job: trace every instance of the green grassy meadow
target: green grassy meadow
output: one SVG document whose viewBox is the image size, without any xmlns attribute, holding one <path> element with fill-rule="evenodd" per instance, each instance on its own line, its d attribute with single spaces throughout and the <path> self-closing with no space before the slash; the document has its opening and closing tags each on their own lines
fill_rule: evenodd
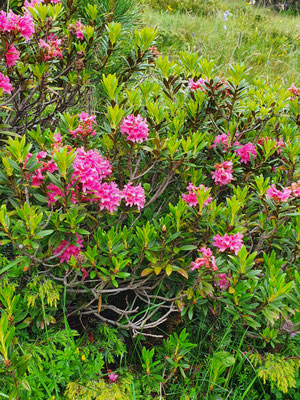
<svg viewBox="0 0 300 400">
<path fill-rule="evenodd" d="M 145 25 L 157 28 L 159 32 L 158 50 L 175 58 L 179 51 L 188 51 L 195 52 L 206 58 L 215 60 L 217 65 L 222 65 L 222 69 L 227 68 L 229 64 L 237 62 L 246 64 L 247 68 L 251 68 L 250 74 L 252 78 L 261 78 L 270 83 L 281 81 L 283 85 L 288 85 L 294 82 L 300 83 L 300 16 L 290 15 L 286 13 L 276 12 L 270 9 L 257 7 L 240 0 L 236 1 L 226 0 L 221 3 L 214 2 L 210 9 L 206 8 L 202 14 L 201 1 L 199 1 L 199 13 L 191 12 L 183 12 L 177 11 L 170 6 L 152 8 L 149 4 L 145 4 L 144 15 L 144 21 Z M 226 21 L 224 21 L 224 14 L 227 10 L 229 14 Z"/>
</svg>

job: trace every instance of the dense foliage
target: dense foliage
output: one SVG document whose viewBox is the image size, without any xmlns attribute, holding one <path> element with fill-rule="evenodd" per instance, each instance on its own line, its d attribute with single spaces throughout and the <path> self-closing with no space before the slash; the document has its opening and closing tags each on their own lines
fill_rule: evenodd
<svg viewBox="0 0 300 400">
<path fill-rule="evenodd" d="M 296 398 L 299 336 L 299 283 L 300 195 L 299 162 L 300 90 L 295 83 L 291 87 L 269 86 L 262 80 L 249 84 L 245 65 L 232 65 L 226 76 L 220 76 L 214 62 L 200 58 L 197 54 L 180 52 L 176 62 L 158 54 L 155 44 L 157 32 L 149 28 L 130 30 L 138 12 L 131 1 L 102 1 L 97 5 L 45 0 L 26 2 L 23 8 L 0 14 L 1 55 L 0 74 L 2 139 L 0 181 L 0 229 L 2 252 L 0 260 L 0 395 L 14 399 L 54 398 L 103 399 L 151 398 L 198 399 L 233 398 L 268 399 L 272 393 L 278 397 Z"/>
</svg>

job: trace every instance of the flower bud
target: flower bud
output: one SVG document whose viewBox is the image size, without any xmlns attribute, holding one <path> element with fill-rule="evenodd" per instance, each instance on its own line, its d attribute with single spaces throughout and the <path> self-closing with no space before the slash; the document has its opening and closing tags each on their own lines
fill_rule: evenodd
<svg viewBox="0 0 300 400">
<path fill-rule="evenodd" d="M 79 51 L 78 51 L 76 55 L 77 57 L 77 59 L 85 58 L 86 56 L 86 55 L 85 51 L 81 50 Z"/>
<path fill-rule="evenodd" d="M 76 26 L 74 24 L 70 24 L 68 28 L 69 30 L 70 35 L 75 36 L 76 34 L 76 30 L 77 32 Z"/>
<path fill-rule="evenodd" d="M 84 64 L 84 60 L 83 59 L 79 59 L 75 61 L 75 65 L 77 70 L 79 71 L 83 70 L 85 66 Z"/>
</svg>

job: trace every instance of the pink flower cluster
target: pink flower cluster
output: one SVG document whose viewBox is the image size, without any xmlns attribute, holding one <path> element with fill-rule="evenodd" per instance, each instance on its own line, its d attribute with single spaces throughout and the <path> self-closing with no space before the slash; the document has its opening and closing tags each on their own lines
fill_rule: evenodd
<svg viewBox="0 0 300 400">
<path fill-rule="evenodd" d="M 223 150 L 224 151 L 228 150 L 230 137 L 229 133 L 222 133 L 224 134 L 217 135 L 214 141 L 212 147 L 214 148 L 218 148 L 216 147 L 221 146 Z"/>
<path fill-rule="evenodd" d="M 83 238 L 81 237 L 76 233 L 76 239 L 77 237 L 76 245 L 68 244 L 70 243 L 65 240 L 63 240 L 59 246 L 54 250 L 53 255 L 57 255 L 60 260 L 60 264 L 64 262 L 68 263 L 72 255 L 76 258 L 80 251 L 83 246 Z M 62 254 L 58 255 L 61 251 L 66 247 Z"/>
<path fill-rule="evenodd" d="M 32 16 L 26 12 L 22 15 L 15 14 L 11 11 L 7 14 L 1 10 L 0 13 L 0 32 L 6 33 L 10 33 L 19 34 L 27 41 L 33 36 L 34 30 L 34 24 Z"/>
<path fill-rule="evenodd" d="M 270 198 L 278 203 L 285 202 L 291 197 L 292 190 L 289 188 L 285 188 L 281 191 L 277 189 L 276 188 L 274 183 L 266 192 L 266 195 Z"/>
<path fill-rule="evenodd" d="M 73 180 L 79 180 L 82 187 L 83 194 L 92 194 L 96 195 L 99 191 L 100 186 L 103 179 L 109 176 L 112 172 L 112 167 L 107 159 L 100 154 L 97 150 L 90 150 L 86 151 L 83 147 L 77 149 L 77 154 L 73 164 L 74 171 Z"/>
<path fill-rule="evenodd" d="M 108 370 L 109 374 L 108 377 L 110 381 L 110 383 L 112 383 L 116 381 L 118 377 L 118 374 L 115 373 L 110 370 Z"/>
<path fill-rule="evenodd" d="M 250 155 L 251 153 L 254 159 L 255 159 L 257 155 L 256 148 L 255 150 L 255 145 L 251 143 L 246 143 L 248 144 L 239 147 L 236 151 L 236 152 L 240 157 L 240 161 L 243 163 L 247 163 L 251 161 L 250 159 Z M 240 143 L 235 143 L 238 144 Z"/>
<path fill-rule="evenodd" d="M 212 176 L 214 180 L 216 185 L 221 185 L 219 186 L 225 185 L 229 183 L 233 180 L 233 171 L 232 166 L 233 168 L 233 162 L 231 161 L 225 161 L 223 162 L 214 166 L 216 170 L 212 172 Z"/>
<path fill-rule="evenodd" d="M 62 59 L 63 57 L 62 53 L 62 49 L 59 47 L 62 43 L 61 39 L 59 39 L 54 35 L 52 34 L 47 37 L 45 42 L 43 39 L 40 39 L 39 44 L 41 48 L 45 49 L 45 53 L 44 58 L 45 61 L 58 57 Z"/>
<path fill-rule="evenodd" d="M 132 142 L 138 142 L 142 143 L 145 140 L 147 140 L 149 133 L 149 129 L 145 118 L 144 120 L 140 115 L 134 116 L 135 115 L 130 115 L 123 119 L 122 124 L 120 129 L 122 134 L 127 135 L 127 140 L 131 141 Z"/>
<path fill-rule="evenodd" d="M 197 258 L 194 262 L 191 263 L 192 268 L 190 269 L 194 270 L 198 269 L 203 266 L 204 266 L 208 269 L 212 268 L 212 271 L 217 271 L 218 269 L 217 264 L 216 266 L 215 258 L 210 248 L 206 248 L 206 246 L 203 246 L 197 251 L 202 253 L 202 257 L 201 258 Z"/>
<path fill-rule="evenodd" d="M 292 95 L 292 99 L 291 97 L 292 101 L 295 97 L 300 97 L 300 88 L 297 88 L 294 83 L 293 83 L 289 89 L 288 89 L 291 93 Z"/>
<path fill-rule="evenodd" d="M 296 182 L 295 182 L 291 185 L 291 189 L 293 194 L 296 198 L 300 197 L 300 179 Z"/>
<path fill-rule="evenodd" d="M 10 94 L 13 90 L 13 88 L 10 82 L 9 77 L 5 76 L 0 72 L 0 88 L 4 91 L 2 92 Z"/>
<path fill-rule="evenodd" d="M 218 233 L 213 239 L 214 239 L 213 246 L 218 247 L 221 252 L 225 252 L 223 251 L 229 250 L 233 252 L 237 255 L 241 248 L 243 244 L 243 234 L 239 233 L 235 233 L 237 234 L 231 234 L 233 235 L 225 234 L 224 236 L 220 236 Z"/>
<path fill-rule="evenodd" d="M 76 38 L 82 40 L 84 39 L 83 31 L 84 27 L 79 19 L 76 23 Z"/>
<path fill-rule="evenodd" d="M 130 206 L 131 207 L 135 205 L 137 206 L 138 210 L 139 210 L 144 207 L 145 201 L 145 193 L 140 183 L 139 185 L 135 187 L 130 183 L 126 185 L 122 191 L 122 195 L 126 203 L 126 206 Z"/>
<path fill-rule="evenodd" d="M 194 207 L 198 205 L 197 196 L 197 195 L 203 187 L 205 192 L 210 189 L 208 188 L 203 185 L 201 185 L 197 187 L 195 186 L 191 183 L 190 182 L 187 188 L 188 192 L 188 194 L 182 194 L 182 197 L 183 199 L 189 206 Z M 212 197 L 209 197 L 204 203 L 204 205 L 206 205 L 212 201 Z"/>
<path fill-rule="evenodd" d="M 221 290 L 225 290 L 229 288 L 230 287 L 230 283 L 226 274 L 224 273 L 220 273 L 222 274 L 217 274 L 216 277 L 218 280 L 217 284 Z"/>
<path fill-rule="evenodd" d="M 95 200 L 99 201 L 100 210 L 106 209 L 111 213 L 117 210 L 118 206 L 119 206 L 122 199 L 122 193 L 115 182 L 111 182 L 109 183 L 105 182 L 100 185 L 98 191 L 95 195 L 95 198 L 91 201 Z"/>
<path fill-rule="evenodd" d="M 192 79 L 189 80 L 189 84 L 188 84 L 190 89 L 194 91 L 198 90 L 199 88 L 202 92 L 206 92 L 205 88 L 203 86 L 207 80 L 202 78 L 201 78 L 196 81 L 196 82 Z"/>
<path fill-rule="evenodd" d="M 35 7 L 36 4 L 44 3 L 44 0 L 30 0 L 32 1 L 25 0 L 24 7 L 27 9 Z M 61 2 L 61 0 L 50 0 L 50 3 L 54 4 L 56 3 L 60 4 Z"/>
<path fill-rule="evenodd" d="M 123 190 L 120 190 L 115 182 L 103 182 L 103 179 L 111 175 L 112 171 L 112 167 L 107 159 L 100 154 L 97 150 L 86 150 L 82 147 L 78 149 L 73 165 L 74 172 L 72 177 L 72 181 L 67 187 L 67 195 L 71 190 L 71 201 L 75 204 L 79 201 L 87 201 L 99 204 L 100 210 L 107 209 L 110 213 L 116 211 L 122 200 L 124 198 L 126 205 L 132 206 L 136 205 L 139 210 L 144 207 L 145 201 L 145 192 L 141 185 L 135 187 L 130 183 L 125 186 Z M 64 195 L 61 189 L 52 183 L 48 187 L 47 196 L 49 204 L 56 202 L 59 197 L 63 197 Z M 43 170 L 39 170 L 39 174 L 35 179 L 44 179 L 41 173 Z"/>
<path fill-rule="evenodd" d="M 19 52 L 12 43 L 8 48 L 5 55 L 6 63 L 7 67 L 9 68 L 15 65 L 17 60 L 19 59 Z"/>
<path fill-rule="evenodd" d="M 82 113 L 78 115 L 80 122 L 77 128 L 73 131 L 69 130 L 69 132 L 75 139 L 77 135 L 82 137 L 80 138 L 84 138 L 90 135 L 91 136 L 95 136 L 96 132 L 93 125 L 97 125 L 96 119 L 96 115 L 90 115 L 90 117 L 87 113 L 83 112 Z"/>
<path fill-rule="evenodd" d="M 38 161 L 38 165 L 41 167 L 37 169 L 34 174 L 30 174 L 29 178 L 31 178 L 31 186 L 36 187 L 40 187 L 41 184 L 45 178 L 42 173 L 47 171 L 51 173 L 52 173 L 57 170 L 58 170 L 56 163 L 51 159 L 48 161 L 40 161 L 48 156 L 48 152 L 42 151 L 38 153 L 36 157 Z M 26 166 L 26 164 L 28 160 L 32 157 L 32 153 L 28 153 L 25 160 L 24 161 L 24 169 Z"/>
</svg>

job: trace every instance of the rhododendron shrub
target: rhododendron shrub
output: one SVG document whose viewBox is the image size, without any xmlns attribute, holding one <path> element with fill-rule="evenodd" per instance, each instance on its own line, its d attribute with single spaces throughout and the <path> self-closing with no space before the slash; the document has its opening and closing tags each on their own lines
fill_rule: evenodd
<svg viewBox="0 0 300 400">
<path fill-rule="evenodd" d="M 194 54 L 181 54 L 177 63 L 159 56 L 149 71 L 135 81 L 130 78 L 156 35 L 148 29 L 135 33 L 135 51 L 123 76 L 114 71 L 101 77 L 102 102 L 98 109 L 82 102 L 68 111 L 55 116 L 55 124 L 48 126 L 33 126 L 23 135 L 9 138 L 2 149 L 0 230 L 2 245 L 13 247 L 13 258 L 2 273 L 12 273 L 29 281 L 39 273 L 65 287 L 67 316 L 78 315 L 83 319 L 91 317 L 132 331 L 133 335 L 149 332 L 168 319 L 173 312 L 192 319 L 201 316 L 213 321 L 217 318 L 234 323 L 259 335 L 268 325 L 279 331 L 284 320 L 294 320 L 294 311 L 297 307 L 296 286 L 300 231 L 299 218 L 299 140 L 298 133 L 300 104 L 297 97 L 291 99 L 288 88 L 272 87 L 261 81 L 249 86 L 244 66 L 233 66 L 226 77 L 218 76 L 212 62 L 200 59 Z M 42 69 L 49 62 L 59 66 L 64 58 L 64 39 L 56 32 L 56 40 L 49 30 L 42 40 L 50 46 L 40 48 Z M 68 40 L 80 47 L 87 42 L 85 20 L 72 27 Z M 10 92 L 9 83 L 3 77 L 3 86 Z M 110 42 L 113 46 L 117 37 L 110 33 Z M 202 87 L 191 89 L 191 82 L 198 83 Z"/>
<path fill-rule="evenodd" d="M 0 66 L 0 105 L 1 109 L 0 124 L 5 125 L 5 130 L 24 134 L 26 130 L 34 128 L 38 124 L 46 126 L 56 121 L 59 114 L 80 102 L 87 103 L 88 99 L 85 95 L 90 89 L 90 97 L 97 101 L 103 97 L 102 92 L 96 92 L 92 95 L 94 84 L 99 82 L 103 74 L 118 70 L 123 78 L 124 82 L 130 80 L 134 74 L 144 69 L 153 58 L 150 47 L 156 35 L 153 31 L 146 28 L 129 37 L 128 20 L 132 22 L 131 31 L 135 24 L 134 15 L 138 7 L 127 4 L 120 8 L 118 1 L 94 3 L 82 3 L 79 8 L 72 0 L 64 2 L 57 0 L 27 0 L 22 7 L 17 7 L 12 11 L 0 10 L 0 56 L 3 61 Z M 70 133 L 75 137 L 96 134 L 92 127 L 97 124 L 95 119 L 85 119 L 85 111 L 79 116 L 80 122 L 76 129 L 70 129 Z M 118 41 L 126 33 L 129 48 L 120 48 Z M 122 31 L 122 26 L 119 21 L 125 22 L 126 32 Z"/>
</svg>

